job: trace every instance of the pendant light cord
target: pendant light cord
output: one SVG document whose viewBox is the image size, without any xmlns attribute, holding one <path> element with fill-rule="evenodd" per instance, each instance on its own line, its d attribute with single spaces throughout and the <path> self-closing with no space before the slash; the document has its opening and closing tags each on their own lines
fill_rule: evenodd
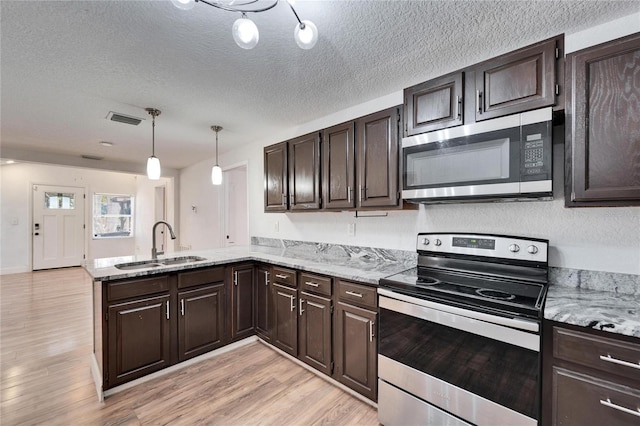
<svg viewBox="0 0 640 426">
<path fill-rule="evenodd" d="M 218 160 L 218 130 L 216 130 L 216 165 L 219 165 Z"/>
<path fill-rule="evenodd" d="M 152 157 L 155 157 L 155 114 L 152 114 Z"/>
</svg>

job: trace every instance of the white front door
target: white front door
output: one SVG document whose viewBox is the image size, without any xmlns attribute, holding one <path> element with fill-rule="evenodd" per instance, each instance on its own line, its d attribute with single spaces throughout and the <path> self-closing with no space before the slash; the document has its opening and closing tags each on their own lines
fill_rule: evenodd
<svg viewBox="0 0 640 426">
<path fill-rule="evenodd" d="M 33 185 L 33 219 L 32 224 L 33 246 L 33 270 L 55 268 L 81 265 L 84 260 L 85 217 L 84 212 L 85 204 L 84 189 L 77 187 L 38 185 Z"/>
<path fill-rule="evenodd" d="M 248 218 L 247 187 L 247 167 L 244 165 L 224 171 L 223 176 L 224 198 L 224 225 L 223 246 L 249 245 Z"/>
</svg>

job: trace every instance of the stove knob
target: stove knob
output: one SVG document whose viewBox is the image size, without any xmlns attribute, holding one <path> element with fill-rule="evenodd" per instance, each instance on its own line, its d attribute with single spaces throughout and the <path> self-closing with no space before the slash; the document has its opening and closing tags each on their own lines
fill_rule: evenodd
<svg viewBox="0 0 640 426">
<path fill-rule="evenodd" d="M 422 242 L 422 244 L 426 246 L 429 245 L 430 241 L 426 238 L 424 238 Z"/>
<path fill-rule="evenodd" d="M 435 246 L 441 246 L 442 244 L 441 240 L 437 239 L 434 242 Z"/>
<path fill-rule="evenodd" d="M 513 244 L 509 246 L 509 250 L 514 253 L 517 253 L 520 249 L 520 248 L 517 244 Z"/>
<path fill-rule="evenodd" d="M 533 254 L 539 253 L 538 252 L 538 248 L 534 245 L 530 245 L 527 249 L 528 253 Z"/>
</svg>

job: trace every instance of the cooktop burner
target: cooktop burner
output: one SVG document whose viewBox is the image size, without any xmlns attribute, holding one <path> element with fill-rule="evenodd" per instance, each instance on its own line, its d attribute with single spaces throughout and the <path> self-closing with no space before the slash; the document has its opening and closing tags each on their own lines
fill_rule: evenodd
<svg viewBox="0 0 640 426">
<path fill-rule="evenodd" d="M 505 292 L 487 289 L 475 289 L 476 293 L 484 297 L 501 300 L 512 300 L 516 298 L 516 296 Z"/>
</svg>

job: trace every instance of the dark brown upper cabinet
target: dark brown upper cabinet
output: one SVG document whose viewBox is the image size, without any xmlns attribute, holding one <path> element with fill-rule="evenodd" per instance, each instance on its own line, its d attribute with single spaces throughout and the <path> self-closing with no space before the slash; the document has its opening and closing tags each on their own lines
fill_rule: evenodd
<svg viewBox="0 0 640 426">
<path fill-rule="evenodd" d="M 413 86 L 404 90 L 404 104 L 406 117 L 405 130 L 405 135 L 409 136 L 463 124 L 463 97 L 464 93 L 463 78 L 464 72 L 457 72 Z"/>
<path fill-rule="evenodd" d="M 322 147 L 323 207 L 329 209 L 348 209 L 356 207 L 354 190 L 356 186 L 355 153 L 355 123 L 352 121 L 323 130 Z"/>
<path fill-rule="evenodd" d="M 640 32 L 636 34 L 578 51 L 567 55 L 566 83 L 567 81 L 565 140 L 565 203 L 567 207 L 582 206 L 640 206 L 640 78 L 638 72 L 640 68 Z"/>
<path fill-rule="evenodd" d="M 357 119 L 355 123 L 356 134 L 357 170 L 356 207 L 373 208 L 398 207 L 400 203 L 398 164 L 398 153 L 400 115 L 400 107 L 394 107 Z"/>
<path fill-rule="evenodd" d="M 556 105 L 556 61 L 559 57 L 560 50 L 563 37 L 555 37 L 484 62 L 474 67 L 475 75 L 475 89 L 476 105 L 475 120 L 479 121 L 534 109 Z"/>
<path fill-rule="evenodd" d="M 320 183 L 320 132 L 314 132 L 288 141 L 289 189 L 289 207 L 290 211 L 303 210 L 319 209 L 321 204 Z"/>
<path fill-rule="evenodd" d="M 287 142 L 283 142 L 263 148 L 264 150 L 264 206 L 265 212 L 281 212 L 288 210 L 288 185 Z"/>
</svg>

